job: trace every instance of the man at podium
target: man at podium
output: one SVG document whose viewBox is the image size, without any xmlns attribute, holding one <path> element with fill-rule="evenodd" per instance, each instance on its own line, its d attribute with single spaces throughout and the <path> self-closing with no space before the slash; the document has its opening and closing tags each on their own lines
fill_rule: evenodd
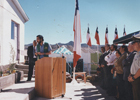
<svg viewBox="0 0 140 100">
<path fill-rule="evenodd" d="M 51 53 L 52 48 L 51 47 L 49 44 L 50 43 L 45 42 L 44 44 L 44 39 L 42 35 L 37 35 L 37 44 L 38 42 L 37 46 L 36 53 L 35 53 L 37 57 L 37 60 L 42 58 L 45 57 L 49 57 L 49 56 Z"/>
</svg>

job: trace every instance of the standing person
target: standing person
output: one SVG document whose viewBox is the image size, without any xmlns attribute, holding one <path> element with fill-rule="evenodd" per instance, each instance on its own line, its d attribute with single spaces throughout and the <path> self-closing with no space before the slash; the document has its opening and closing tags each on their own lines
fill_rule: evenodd
<svg viewBox="0 0 140 100">
<path fill-rule="evenodd" d="M 99 77 L 100 85 L 103 89 L 103 77 L 104 79 L 103 72 L 103 67 L 102 69 L 101 65 L 104 59 L 105 49 L 105 47 L 101 47 L 101 50 L 102 54 L 99 59 L 99 63 L 97 65 L 98 66 L 97 70 L 97 74 Z M 95 61 L 92 61 L 95 66 L 96 64 L 93 62 Z"/>
<path fill-rule="evenodd" d="M 103 56 L 103 60 L 101 64 L 101 66 L 103 70 L 103 76 L 104 76 L 103 80 L 103 84 L 102 88 L 105 89 L 109 88 L 108 87 L 108 85 L 107 74 L 108 76 L 107 72 L 108 74 L 107 69 L 107 63 L 104 58 L 106 57 L 104 56 L 107 56 L 110 52 L 110 46 L 111 45 L 107 44 L 105 46 L 105 52 Z"/>
<path fill-rule="evenodd" d="M 133 100 L 140 100 L 140 40 L 134 40 L 133 42 L 134 50 L 136 50 L 137 51 L 135 56 L 134 57 L 133 62 L 131 66 L 130 73 L 131 71 L 131 76 L 128 77 L 128 81 L 132 83 L 133 98 Z"/>
<path fill-rule="evenodd" d="M 122 45 L 119 50 L 121 54 L 121 55 L 114 64 L 117 75 L 117 82 L 119 95 L 119 99 L 121 100 L 125 100 L 125 95 L 124 97 L 125 90 L 124 86 L 123 73 L 123 67 L 122 62 L 125 58 L 126 60 L 128 49 L 127 51 L 127 46 L 123 45 Z"/>
<path fill-rule="evenodd" d="M 116 78 L 117 74 L 116 71 L 116 67 L 121 67 L 121 64 L 122 62 L 120 58 L 121 56 L 121 52 L 118 50 L 116 50 L 116 57 L 117 57 L 114 63 L 114 68 L 112 68 L 111 73 L 114 74 L 113 78 L 114 76 L 113 83 L 115 84 L 112 84 L 113 88 L 113 91 L 112 91 L 116 96 L 117 99 L 119 99 L 118 84 L 117 86 Z"/>
<path fill-rule="evenodd" d="M 35 55 L 36 50 L 36 46 L 37 44 L 35 39 L 33 42 L 33 45 L 28 47 L 27 56 L 28 54 L 29 60 L 29 66 L 28 77 L 27 81 L 31 81 L 32 76 L 33 72 L 33 67 L 34 69 L 35 62 L 37 59 Z"/>
<path fill-rule="evenodd" d="M 116 60 L 116 52 L 117 46 L 113 44 L 112 43 L 110 50 L 112 51 L 105 57 L 105 61 L 107 62 L 107 74 L 108 88 L 107 92 L 110 96 L 114 96 L 114 93 L 112 91 L 112 86 L 113 78 L 113 74 L 111 72 L 112 67 L 113 69 L 115 58 Z"/>
<path fill-rule="evenodd" d="M 125 91 L 125 100 L 133 100 L 132 85 L 128 80 L 128 78 L 130 73 L 130 69 L 133 61 L 133 59 L 136 53 L 134 50 L 134 45 L 133 47 L 132 42 L 130 42 L 128 46 L 128 51 L 130 52 L 126 59 L 124 59 L 122 63 L 123 67 L 123 72 L 124 72 L 123 76 Z"/>
<path fill-rule="evenodd" d="M 44 39 L 42 35 L 38 35 L 37 38 L 37 44 L 38 42 L 37 46 L 37 50 L 36 55 L 37 55 L 37 59 L 40 59 L 44 57 L 49 57 L 49 56 L 51 53 L 52 48 L 51 47 L 49 44 L 50 43 L 45 42 L 44 44 Z"/>
</svg>

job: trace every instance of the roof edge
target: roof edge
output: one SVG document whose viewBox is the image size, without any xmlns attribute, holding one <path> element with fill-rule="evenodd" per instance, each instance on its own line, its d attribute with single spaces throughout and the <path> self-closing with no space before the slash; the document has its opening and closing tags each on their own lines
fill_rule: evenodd
<svg viewBox="0 0 140 100">
<path fill-rule="evenodd" d="M 25 21 L 26 23 L 29 19 L 25 12 L 18 1 L 19 0 L 12 0 L 12 1 L 14 4 L 18 9 Z"/>
</svg>

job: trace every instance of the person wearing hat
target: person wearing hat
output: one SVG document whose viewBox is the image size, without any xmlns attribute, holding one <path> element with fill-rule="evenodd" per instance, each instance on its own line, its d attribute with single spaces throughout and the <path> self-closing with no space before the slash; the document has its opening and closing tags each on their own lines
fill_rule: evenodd
<svg viewBox="0 0 140 100">
<path fill-rule="evenodd" d="M 123 78 L 124 82 L 125 94 L 125 99 L 128 100 L 133 100 L 133 98 L 132 85 L 128 80 L 128 76 L 130 75 L 130 71 L 133 60 L 136 53 L 136 51 L 134 49 L 132 42 L 129 42 L 128 47 L 129 54 L 128 55 L 126 59 L 124 59 L 122 63 L 123 67 Z"/>
<path fill-rule="evenodd" d="M 134 57 L 133 62 L 131 66 L 130 73 L 131 73 L 129 77 L 128 76 L 128 81 L 132 83 L 133 98 L 133 100 L 140 100 L 140 40 L 137 39 L 133 40 L 134 51 L 135 49 L 137 52 Z"/>
<path fill-rule="evenodd" d="M 35 53 L 37 57 L 37 60 L 42 58 L 45 57 L 49 57 L 49 56 L 51 53 L 52 48 L 51 47 L 49 44 L 50 43 L 45 42 L 44 44 L 44 39 L 42 35 L 37 35 L 37 44 L 38 42 L 37 46 L 37 50 L 36 51 L 38 52 Z"/>
</svg>

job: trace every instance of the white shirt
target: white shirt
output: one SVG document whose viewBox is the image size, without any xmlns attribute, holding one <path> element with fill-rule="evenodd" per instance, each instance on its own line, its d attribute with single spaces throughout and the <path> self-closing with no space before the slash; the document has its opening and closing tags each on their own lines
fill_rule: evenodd
<svg viewBox="0 0 140 100">
<path fill-rule="evenodd" d="M 33 45 L 33 51 L 34 55 L 33 53 L 33 58 L 36 58 L 35 54 L 37 46 L 36 48 L 36 46 L 34 47 Z M 35 52 L 34 50 L 35 48 Z"/>
<path fill-rule="evenodd" d="M 138 51 L 134 57 L 131 67 L 130 71 L 132 75 L 135 75 L 140 68 L 140 50 L 139 53 Z"/>
<path fill-rule="evenodd" d="M 107 65 L 109 66 L 110 65 L 114 65 L 114 64 L 116 57 L 116 51 L 112 51 L 105 57 L 105 61 L 107 61 Z"/>
</svg>

